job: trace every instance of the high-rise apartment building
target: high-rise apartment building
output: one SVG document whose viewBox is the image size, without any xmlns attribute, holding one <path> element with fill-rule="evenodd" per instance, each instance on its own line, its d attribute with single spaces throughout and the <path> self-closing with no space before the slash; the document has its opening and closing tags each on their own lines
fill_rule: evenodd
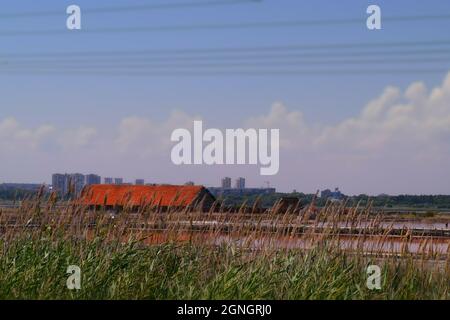
<svg viewBox="0 0 450 320">
<path fill-rule="evenodd" d="M 101 177 L 98 175 L 93 174 L 90 174 L 86 175 L 86 185 L 90 185 L 101 184 Z"/>
<path fill-rule="evenodd" d="M 70 191 L 75 193 L 75 195 L 79 195 L 85 185 L 85 176 L 82 174 L 79 173 L 69 174 L 69 189 Z"/>
<path fill-rule="evenodd" d="M 72 174 L 52 174 L 52 186 L 54 191 L 61 195 L 71 194 L 77 196 L 75 195 L 79 195 L 85 185 L 85 175 L 78 173 Z"/>
<path fill-rule="evenodd" d="M 231 178 L 229 177 L 224 177 L 221 181 L 221 188 L 224 189 L 231 189 Z"/>
<path fill-rule="evenodd" d="M 237 189 L 241 189 L 239 190 L 245 189 L 245 178 L 241 177 L 237 179 L 236 178 L 235 187 Z"/>
<path fill-rule="evenodd" d="M 66 194 L 67 192 L 66 186 L 67 188 L 66 179 L 66 175 L 64 174 L 53 174 L 52 177 L 52 190 L 60 194 Z"/>
</svg>

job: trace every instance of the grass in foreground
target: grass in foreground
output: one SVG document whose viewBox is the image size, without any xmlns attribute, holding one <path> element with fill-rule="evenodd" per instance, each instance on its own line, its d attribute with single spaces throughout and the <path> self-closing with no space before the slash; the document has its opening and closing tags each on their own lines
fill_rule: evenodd
<svg viewBox="0 0 450 320">
<path fill-rule="evenodd" d="M 257 241 L 269 241 L 289 237 L 301 240 L 311 245 L 308 249 L 286 249 L 263 246 L 257 250 L 248 242 L 224 242 L 220 245 L 194 237 L 176 241 L 191 232 L 193 221 L 207 222 L 212 218 L 211 213 L 176 211 L 160 214 L 158 207 L 149 207 L 132 216 L 126 212 L 112 219 L 105 210 L 93 211 L 70 202 L 63 207 L 54 208 L 54 201 L 42 202 L 38 199 L 24 204 L 14 212 L 0 212 L 0 299 L 449 299 L 450 258 L 442 259 L 442 253 L 433 252 L 432 238 L 424 238 L 416 255 L 405 250 L 387 258 L 380 252 L 361 249 L 369 235 L 378 235 L 377 241 L 384 244 L 391 229 L 385 230 L 379 227 L 380 216 L 369 219 L 369 209 L 348 211 L 344 206 L 328 206 L 313 217 L 310 210 L 298 213 L 289 212 L 284 214 L 270 213 L 249 222 L 244 214 L 225 214 L 218 218 L 218 223 L 208 224 L 207 234 L 212 240 L 223 235 L 225 225 L 234 239 L 248 238 Z M 344 221 L 352 229 L 362 221 L 372 222 L 360 230 L 356 249 L 348 253 L 340 247 L 337 223 Z M 370 263 L 381 266 L 381 290 L 370 290 L 366 287 L 367 267 Z M 67 289 L 67 267 L 75 265 L 81 268 L 81 290 Z M 412 244 L 411 230 L 405 230 L 400 237 L 405 248 Z M 163 233 L 164 242 L 146 242 L 147 238 Z M 302 233 L 295 232 L 305 224 L 313 226 L 312 230 Z M 318 235 L 315 228 L 325 221 L 327 225 Z M 290 224 L 294 229 L 276 228 L 280 224 Z"/>
<path fill-rule="evenodd" d="M 207 247 L 187 243 L 182 245 L 167 244 L 155 246 L 142 246 L 135 243 L 124 244 L 103 242 L 98 239 L 89 241 L 49 241 L 44 239 L 34 240 L 23 238 L 8 244 L 2 242 L 0 266 L 0 299 L 449 299 L 449 280 L 447 272 L 425 272 L 412 260 L 390 260 L 382 263 L 382 290 L 369 291 L 366 287 L 366 267 L 371 262 L 354 256 L 348 256 L 325 247 L 306 252 L 251 252 L 225 247 Z M 68 290 L 66 286 L 67 277 L 66 270 L 69 265 L 78 265 L 82 271 L 82 290 Z"/>
</svg>

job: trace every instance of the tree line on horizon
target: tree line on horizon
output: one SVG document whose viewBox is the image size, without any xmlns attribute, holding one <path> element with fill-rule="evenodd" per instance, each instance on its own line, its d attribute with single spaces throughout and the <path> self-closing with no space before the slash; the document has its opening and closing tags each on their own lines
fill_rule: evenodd
<svg viewBox="0 0 450 320">
<path fill-rule="evenodd" d="M 372 196 L 361 194 L 354 196 L 345 196 L 342 201 L 346 202 L 347 206 L 357 206 L 355 205 L 366 206 L 371 202 L 372 206 L 390 208 L 400 207 L 421 208 L 450 209 L 450 195 L 384 195 Z M 313 194 L 308 194 L 296 192 L 294 193 L 278 193 L 258 195 L 254 194 L 246 194 L 243 192 L 240 194 L 227 195 L 225 199 L 218 197 L 219 200 L 223 200 L 228 206 L 239 206 L 245 203 L 246 205 L 253 206 L 256 200 L 260 207 L 271 207 L 279 200 L 283 198 L 298 198 L 302 206 L 310 205 L 314 198 L 316 206 L 324 206 L 329 199 L 321 197 L 317 197 Z M 8 188 L 0 186 L 0 201 L 20 201 L 25 199 L 34 197 L 38 191 L 15 188 Z"/>
</svg>

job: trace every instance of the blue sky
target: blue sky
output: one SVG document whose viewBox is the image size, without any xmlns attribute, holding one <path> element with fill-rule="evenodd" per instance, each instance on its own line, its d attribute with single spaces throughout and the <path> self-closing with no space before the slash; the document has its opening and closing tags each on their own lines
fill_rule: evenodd
<svg viewBox="0 0 450 320">
<path fill-rule="evenodd" d="M 289 112 L 299 111 L 311 126 L 332 126 L 358 115 L 368 102 L 378 97 L 389 85 L 404 91 L 415 81 L 421 81 L 429 88 L 440 87 L 450 67 L 449 61 L 440 63 L 398 66 L 405 68 L 440 68 L 443 73 L 424 74 L 420 73 L 363 75 L 261 76 L 153 77 L 73 75 L 68 72 L 62 75 L 13 75 L 0 72 L 0 119 L 14 118 L 23 130 L 34 130 L 46 124 L 60 130 L 75 130 L 79 127 L 95 128 L 99 141 L 112 140 L 122 120 L 128 117 L 147 119 L 160 123 L 166 121 L 174 110 L 203 118 L 209 127 L 232 128 L 241 126 L 249 119 L 269 114 L 273 103 L 281 102 Z M 40 1 L 2 1 L 1 12 L 17 12 L 61 10 L 61 16 L 0 19 L 0 54 L 32 54 L 44 52 L 154 50 L 164 49 L 244 47 L 354 43 L 448 40 L 450 20 L 405 22 L 383 22 L 383 31 L 368 31 L 365 25 L 366 9 L 369 4 L 378 4 L 382 9 L 383 17 L 450 13 L 450 2 L 442 0 L 422 1 L 331 1 L 265 0 L 260 2 L 236 5 L 104 14 L 82 13 L 82 33 L 69 32 L 53 35 L 9 36 L 1 33 L 19 30 L 65 30 L 65 8 L 70 4 L 77 4 L 83 9 L 105 6 L 161 3 L 182 1 L 97 1 Z M 107 175 L 122 175 L 129 179 L 142 176 L 150 180 L 177 182 L 192 180 L 211 185 L 217 184 L 223 174 L 240 174 L 240 170 L 229 172 L 220 168 L 206 168 L 200 180 L 195 177 L 190 169 L 177 168 L 177 180 L 172 175 L 173 169 L 162 164 L 155 172 L 146 172 L 145 160 L 131 164 L 135 171 L 118 164 L 104 165 L 104 160 L 88 161 L 80 156 L 93 151 L 63 149 L 58 156 L 52 153 L 56 147 L 49 143 L 43 143 L 37 154 L 27 153 L 28 157 L 35 158 L 35 164 L 3 155 L 4 166 L 0 171 L 0 180 L 31 182 L 49 181 L 51 170 L 70 171 L 92 171 Z M 385 192 L 448 193 L 448 183 L 441 183 L 437 188 L 432 180 L 423 184 L 423 188 L 411 188 L 406 184 L 399 184 L 386 192 L 382 187 L 389 182 L 370 179 L 367 185 L 343 181 L 340 176 L 316 179 L 312 175 L 306 182 L 298 183 L 287 178 L 295 169 L 294 161 L 286 161 L 287 167 L 279 177 L 274 177 L 273 184 L 284 190 L 294 189 L 311 191 L 317 188 L 340 186 L 354 192 Z M 216 24 L 268 21 L 345 19 L 361 18 L 360 24 L 269 28 L 190 30 L 165 32 L 90 34 L 89 29 L 106 28 Z M 258 187 L 265 180 L 250 171 L 248 180 Z M 66 161 L 61 152 L 81 161 Z M 377 69 L 379 65 L 362 65 L 361 69 Z M 49 165 L 55 158 L 59 159 L 57 169 Z M 337 168 L 343 168 L 345 160 L 341 163 L 333 162 Z M 386 67 L 396 68 L 395 63 Z M 450 174 L 446 168 L 443 175 Z"/>
</svg>

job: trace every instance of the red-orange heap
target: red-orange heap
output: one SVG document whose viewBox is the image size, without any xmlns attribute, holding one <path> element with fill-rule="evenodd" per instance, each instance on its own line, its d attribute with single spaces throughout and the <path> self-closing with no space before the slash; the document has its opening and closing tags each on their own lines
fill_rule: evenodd
<svg viewBox="0 0 450 320">
<path fill-rule="evenodd" d="M 84 189 L 80 198 L 81 204 L 90 206 L 121 207 L 136 207 L 149 206 L 172 207 L 181 207 L 194 206 L 202 201 L 209 205 L 215 200 L 208 190 L 202 186 L 161 185 L 150 185 L 146 186 L 128 185 L 91 185 Z"/>
</svg>

